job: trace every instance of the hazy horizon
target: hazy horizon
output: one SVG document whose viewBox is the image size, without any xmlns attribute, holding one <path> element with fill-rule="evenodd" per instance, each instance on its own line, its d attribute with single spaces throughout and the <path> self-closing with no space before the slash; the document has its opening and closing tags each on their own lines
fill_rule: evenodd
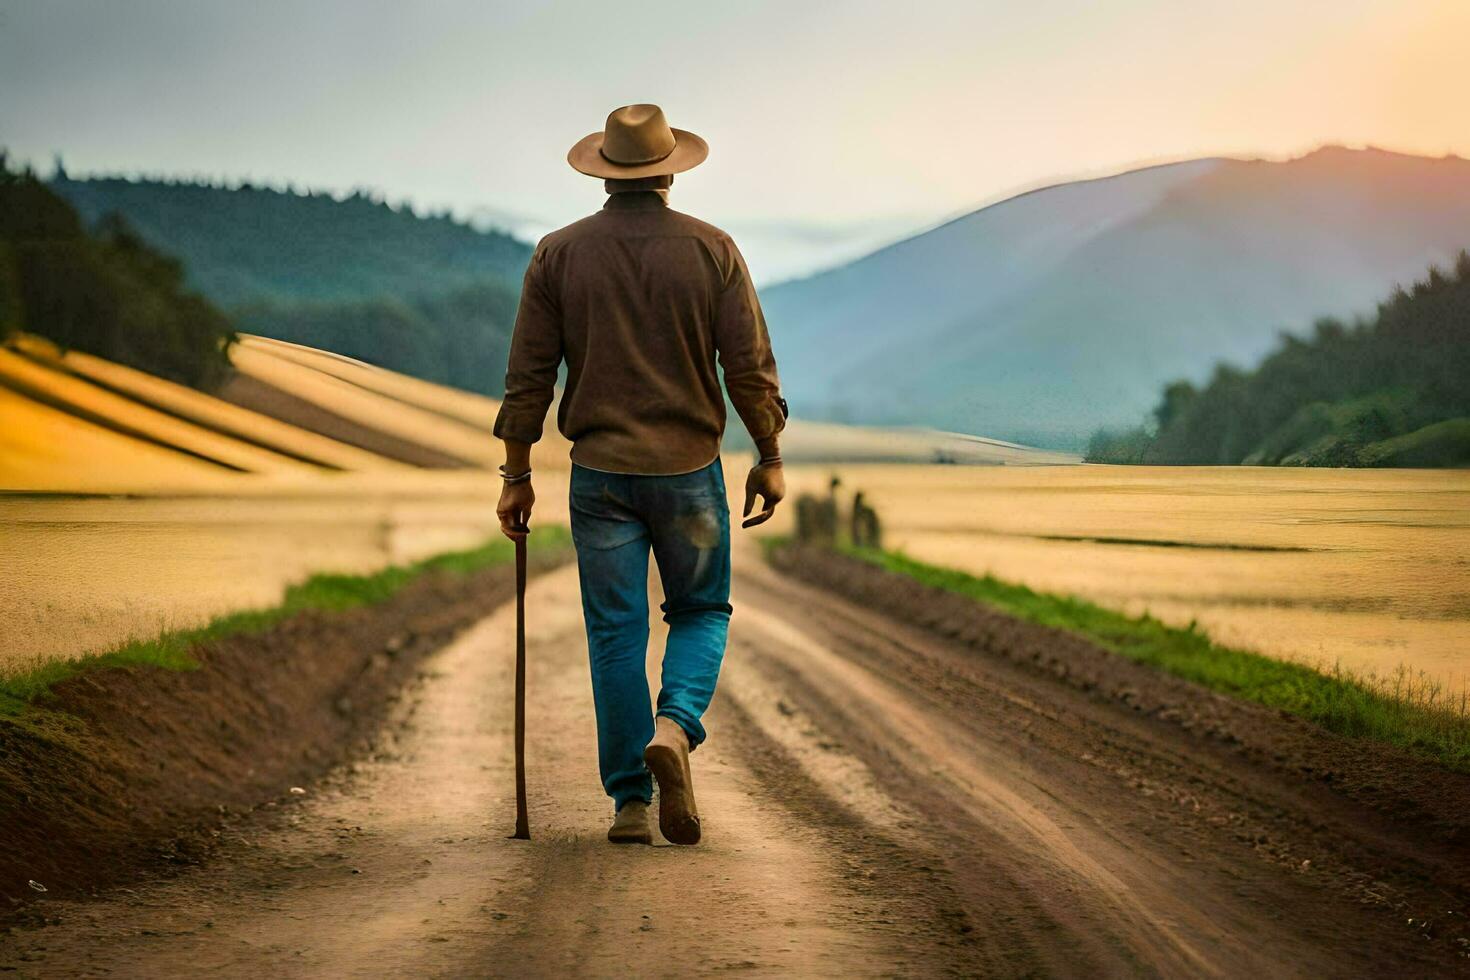
<svg viewBox="0 0 1470 980">
<path fill-rule="evenodd" d="M 676 184 L 676 205 L 730 229 L 764 282 L 815 271 L 1002 197 L 1037 186 L 1203 156 L 1286 158 L 1325 144 L 1372 146 L 1421 155 L 1470 154 L 1470 132 L 1453 102 L 1470 83 L 1470 63 L 1458 56 L 1456 39 L 1470 34 L 1470 7 L 1447 0 L 1349 0 L 1339 4 L 1246 2 L 1224 15 L 1211 5 L 1134 0 L 1080 10 L 1056 0 L 1025 7 L 934 1 L 897 14 L 878 3 L 812 4 L 793 9 L 769 1 L 731 8 L 625 4 L 613 22 L 589 3 L 562 0 L 537 6 L 443 2 L 404 7 L 374 3 L 204 5 L 152 0 L 115 8 L 67 0 L 39 5 L 0 0 L 0 146 L 44 170 L 59 152 L 71 172 L 203 176 L 342 192 L 371 187 L 390 200 L 501 224 L 526 237 L 574 219 L 600 204 L 600 187 L 565 166 L 565 150 L 619 103 L 659 101 L 673 124 L 699 132 L 712 143 L 711 159 Z"/>
</svg>

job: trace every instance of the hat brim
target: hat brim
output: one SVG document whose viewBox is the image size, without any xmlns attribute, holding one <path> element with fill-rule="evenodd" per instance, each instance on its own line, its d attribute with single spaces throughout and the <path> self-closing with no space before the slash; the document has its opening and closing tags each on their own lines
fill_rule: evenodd
<svg viewBox="0 0 1470 980">
<path fill-rule="evenodd" d="M 605 133 L 601 131 L 592 133 L 576 143 L 567 154 L 567 160 L 573 169 L 588 176 L 609 179 L 628 179 L 675 174 L 689 170 L 703 162 L 708 157 L 708 144 L 697 134 L 671 127 L 675 140 L 675 148 L 668 156 L 652 163 L 628 166 L 614 163 L 600 153 Z"/>
</svg>

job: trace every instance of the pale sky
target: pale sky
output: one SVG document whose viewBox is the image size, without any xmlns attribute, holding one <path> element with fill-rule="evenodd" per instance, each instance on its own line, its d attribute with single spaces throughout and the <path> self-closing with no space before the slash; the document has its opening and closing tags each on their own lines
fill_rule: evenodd
<svg viewBox="0 0 1470 980">
<path fill-rule="evenodd" d="M 1329 142 L 1470 157 L 1470 0 L 1119 0 L 1089 3 L 1046 0 L 639 2 L 417 0 L 413 2 L 144 0 L 0 0 L 0 145 L 46 170 L 59 151 L 73 173 L 121 171 L 261 179 L 341 192 L 364 185 L 422 206 L 514 216 L 528 234 L 567 222 L 600 205 L 600 186 L 566 167 L 565 150 L 620 104 L 649 101 L 663 105 L 672 124 L 701 133 L 713 148 L 708 163 L 677 179 L 674 205 L 732 230 L 762 280 L 803 272 L 1018 190 L 1160 160 L 1212 155 L 1287 157 Z"/>
</svg>

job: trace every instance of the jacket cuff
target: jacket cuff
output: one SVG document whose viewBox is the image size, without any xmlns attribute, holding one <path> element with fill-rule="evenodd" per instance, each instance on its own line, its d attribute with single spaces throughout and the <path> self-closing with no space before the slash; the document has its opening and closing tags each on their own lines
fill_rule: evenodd
<svg viewBox="0 0 1470 980">
<path fill-rule="evenodd" d="M 543 426 L 524 419 L 519 419 L 513 414 L 509 414 L 503 409 L 498 413 L 493 428 L 493 435 L 499 439 L 534 444 L 541 438 Z"/>
</svg>

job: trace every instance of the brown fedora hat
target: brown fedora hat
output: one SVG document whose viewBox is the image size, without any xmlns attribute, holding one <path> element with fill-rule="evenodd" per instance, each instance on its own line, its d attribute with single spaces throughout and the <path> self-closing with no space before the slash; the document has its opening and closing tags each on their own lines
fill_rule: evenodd
<svg viewBox="0 0 1470 980">
<path fill-rule="evenodd" d="M 702 138 L 688 131 L 669 127 L 660 106 L 649 104 L 623 106 L 608 115 L 604 131 L 591 133 L 573 145 L 566 158 L 576 171 L 598 178 L 629 179 L 673 174 L 690 170 L 708 157 L 708 145 Z"/>
</svg>

